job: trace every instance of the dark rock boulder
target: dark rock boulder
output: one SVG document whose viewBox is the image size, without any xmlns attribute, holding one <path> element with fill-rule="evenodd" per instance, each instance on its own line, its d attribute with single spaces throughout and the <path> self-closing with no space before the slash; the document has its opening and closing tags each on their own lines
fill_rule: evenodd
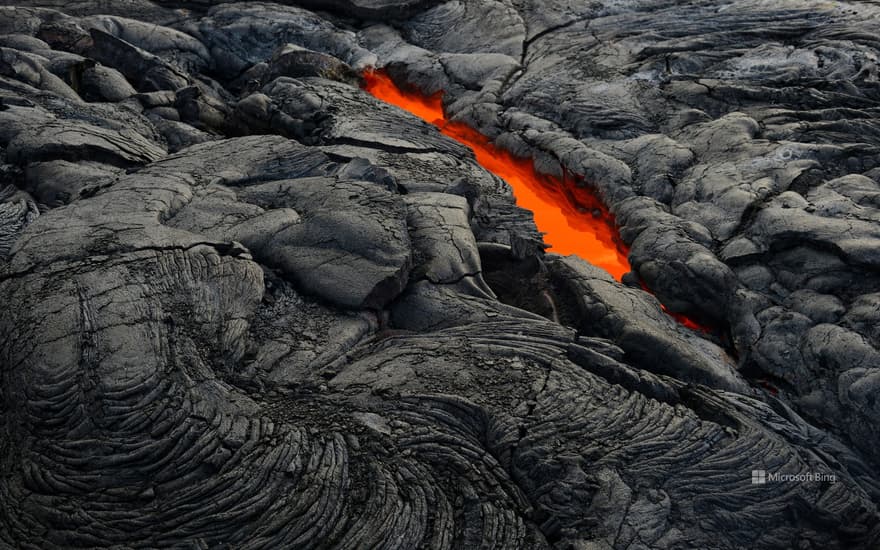
<svg viewBox="0 0 880 550">
<path fill-rule="evenodd" d="M 176 90 L 190 85 L 190 80 L 184 72 L 155 55 L 148 52 L 132 44 L 96 28 L 89 30 L 93 45 L 88 51 L 88 55 L 103 64 L 118 70 L 141 92 L 147 92 L 163 90 Z"/>
<path fill-rule="evenodd" d="M 120 102 L 138 93 L 118 70 L 96 64 L 81 68 L 77 77 L 78 84 L 76 88 L 81 97 L 87 101 Z"/>
<path fill-rule="evenodd" d="M 144 21 L 109 15 L 97 15 L 79 18 L 79 24 L 88 29 L 93 29 L 101 31 L 159 57 L 188 73 L 209 73 L 211 69 L 211 57 L 207 49 L 200 41 L 189 35 L 170 27 Z"/>
</svg>

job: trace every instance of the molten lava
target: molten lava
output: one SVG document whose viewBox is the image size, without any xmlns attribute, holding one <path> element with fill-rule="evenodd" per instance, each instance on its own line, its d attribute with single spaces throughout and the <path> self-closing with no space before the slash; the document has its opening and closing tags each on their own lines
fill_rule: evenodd
<svg viewBox="0 0 880 550">
<path fill-rule="evenodd" d="M 562 178 L 539 173 L 530 159 L 516 157 L 494 146 L 487 138 L 463 123 L 447 120 L 442 107 L 442 92 L 428 97 L 414 91 L 405 91 L 399 88 L 383 70 L 364 72 L 365 90 L 375 97 L 405 110 L 438 127 L 443 134 L 469 147 L 475 154 L 477 162 L 484 168 L 505 180 L 513 190 L 517 205 L 533 212 L 535 223 L 549 246 L 548 250 L 564 255 L 576 255 L 605 270 L 618 280 L 631 269 L 628 260 L 628 250 L 619 237 L 613 216 L 592 189 L 584 185 L 582 178 L 566 174 Z M 682 314 L 671 312 L 663 305 L 664 310 L 686 327 L 705 332 L 711 331 Z"/>
<path fill-rule="evenodd" d="M 381 70 L 364 73 L 366 91 L 379 99 L 397 106 L 439 127 L 441 132 L 472 149 L 480 165 L 506 181 L 513 190 L 517 205 L 533 212 L 536 225 L 544 234 L 550 250 L 563 255 L 574 254 L 605 270 L 618 280 L 631 269 L 627 259 L 628 251 L 617 235 L 613 216 L 594 192 L 572 176 L 567 175 L 562 178 L 538 173 L 531 159 L 519 158 L 494 146 L 487 138 L 462 123 L 447 120 L 442 107 L 441 94 L 427 96 L 402 90 Z"/>
</svg>

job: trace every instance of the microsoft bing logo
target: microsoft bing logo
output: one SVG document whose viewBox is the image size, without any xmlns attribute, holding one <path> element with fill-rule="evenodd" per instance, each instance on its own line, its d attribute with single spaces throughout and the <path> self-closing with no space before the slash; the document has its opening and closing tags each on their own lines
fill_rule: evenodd
<svg viewBox="0 0 880 550">
<path fill-rule="evenodd" d="M 811 471 L 796 473 L 783 473 L 775 472 L 767 473 L 766 470 L 751 470 L 751 483 L 754 485 L 762 485 L 770 483 L 783 482 L 810 482 L 833 483 L 837 482 L 836 474 L 818 471 Z"/>
</svg>

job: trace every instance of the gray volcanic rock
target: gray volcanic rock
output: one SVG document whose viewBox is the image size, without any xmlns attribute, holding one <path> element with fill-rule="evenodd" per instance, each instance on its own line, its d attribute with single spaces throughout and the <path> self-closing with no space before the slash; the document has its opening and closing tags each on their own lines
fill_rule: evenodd
<svg viewBox="0 0 880 550">
<path fill-rule="evenodd" d="M 25 178 L 28 183 L 28 190 L 38 202 L 49 207 L 57 207 L 75 200 L 84 192 L 88 193 L 93 189 L 111 185 L 125 170 L 107 164 L 85 161 L 76 163 L 64 160 L 50 160 L 52 161 L 30 163 L 25 169 Z"/>
<path fill-rule="evenodd" d="M 102 31 L 165 60 L 190 73 L 208 72 L 211 68 L 211 56 L 205 45 L 194 37 L 169 27 L 122 17 L 102 15 L 81 18 L 78 23 L 85 28 Z"/>
<path fill-rule="evenodd" d="M 557 284 L 562 307 L 573 309 L 577 322 L 576 327 L 581 335 L 608 338 L 621 348 L 634 366 L 674 377 L 679 380 L 733 391 L 746 392 L 748 386 L 736 370 L 734 363 L 724 350 L 677 323 L 662 311 L 657 300 L 643 291 L 627 287 L 615 281 L 605 272 L 575 257 L 551 258 L 547 265 L 551 278 Z"/>
<path fill-rule="evenodd" d="M 0 75 L 14 79 L 39 89 L 51 92 L 62 97 L 75 100 L 79 99 L 75 92 L 68 87 L 62 80 L 50 72 L 46 67 L 48 60 L 35 55 L 8 48 L 0 48 Z"/>
<path fill-rule="evenodd" d="M 870 3 L 766 0 L 738 2 L 341 0 L 312 2 L 38 0 L 0 8 L 0 397 L 0 548 L 138 547 L 417 548 L 880 548 L 880 123 L 877 81 L 880 9 Z M 474 153 L 416 117 L 360 91 L 360 70 L 383 67 L 402 87 L 428 95 L 442 91 L 446 118 L 466 123 L 515 155 L 532 158 L 538 170 L 596 190 L 615 218 L 633 270 L 620 283 L 584 259 L 547 253 L 531 213 L 516 206 L 511 186 L 478 166 Z M 687 314 L 707 330 L 688 329 L 667 313 Z"/>
<path fill-rule="evenodd" d="M 466 2 L 454 0 L 425 11 L 409 19 L 405 27 L 405 36 L 408 41 L 435 52 L 454 53 L 471 53 L 477 51 L 484 53 L 501 53 L 515 58 L 521 55 L 525 29 L 522 19 L 514 8 L 494 0 L 481 0 Z M 493 22 L 491 27 L 487 27 L 481 23 L 489 20 Z"/>
<path fill-rule="evenodd" d="M 102 101 L 117 102 L 122 101 L 136 94 L 136 91 L 120 72 L 111 68 L 98 65 L 84 69 L 80 77 L 79 94 L 88 101 Z"/>
<path fill-rule="evenodd" d="M 336 80 L 345 81 L 355 85 L 360 77 L 350 66 L 333 56 L 316 52 L 291 44 L 287 44 L 279 49 L 273 56 L 266 65 L 267 71 L 261 75 L 261 80 L 268 82 L 282 76 L 286 76 L 295 78 L 300 77 L 313 76 Z"/>
<path fill-rule="evenodd" d="M 482 278 L 481 272 L 482 268 L 477 244 L 469 225 L 470 213 L 468 203 L 463 197 L 441 193 L 412 193 L 405 196 L 408 214 L 407 219 L 418 269 L 413 275 L 427 280 L 435 284 L 452 285 L 462 294 L 471 294 L 475 296 L 494 299 L 495 295 Z"/>
<path fill-rule="evenodd" d="M 184 23 L 181 28 L 202 42 L 211 54 L 216 72 L 225 77 L 234 78 L 254 64 L 267 61 L 279 47 L 289 44 L 294 44 L 319 52 L 330 54 L 356 68 L 360 68 L 375 61 L 375 56 L 358 46 L 353 32 L 340 29 L 327 20 L 302 8 L 257 2 L 219 3 L 210 9 L 207 16 Z"/>
<path fill-rule="evenodd" d="M 93 45 L 87 52 L 90 57 L 103 64 L 117 69 L 125 75 L 139 91 L 146 92 L 164 90 L 176 90 L 188 85 L 189 79 L 180 69 L 156 56 L 124 40 L 107 33 L 97 28 L 91 28 L 90 33 Z"/>
<path fill-rule="evenodd" d="M 31 197 L 12 186 L 8 185 L 0 190 L 0 258 L 6 259 L 13 244 L 17 239 L 19 233 L 39 215 L 38 207 Z"/>
<path fill-rule="evenodd" d="M 426 7 L 439 3 L 440 0 L 308 0 L 294 2 L 310 9 L 335 11 L 343 15 L 351 15 L 368 18 L 404 17 Z"/>
<path fill-rule="evenodd" d="M 373 183 L 317 177 L 298 180 L 274 182 L 247 187 L 238 194 L 245 199 L 264 206 L 293 208 L 302 215 L 302 220 L 278 220 L 267 227 L 263 222 L 256 228 L 238 229 L 244 232 L 241 241 L 271 265 L 278 265 L 299 283 L 300 288 L 344 307 L 381 309 L 404 289 L 408 277 L 411 260 L 410 244 L 406 229 L 405 207 L 399 197 Z M 272 238 L 266 240 L 267 229 Z"/>
<path fill-rule="evenodd" d="M 91 125 L 77 122 L 60 121 L 45 124 L 19 134 L 8 144 L 7 157 L 9 161 L 22 165 L 37 162 L 44 162 L 54 160 L 65 160 L 74 161 L 82 159 L 94 160 L 108 164 L 123 167 L 145 164 L 162 157 L 165 153 L 162 147 L 148 141 L 135 132 L 129 131 L 114 131 Z"/>
</svg>

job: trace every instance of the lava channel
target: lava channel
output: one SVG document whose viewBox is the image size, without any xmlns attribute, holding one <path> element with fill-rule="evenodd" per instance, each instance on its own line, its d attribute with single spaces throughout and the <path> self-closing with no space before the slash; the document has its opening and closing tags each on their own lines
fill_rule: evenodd
<svg viewBox="0 0 880 550">
<path fill-rule="evenodd" d="M 605 270 L 618 280 L 631 269 L 627 258 L 628 250 L 619 237 L 612 214 L 591 189 L 580 184 L 577 177 L 568 174 L 561 178 L 539 173 L 531 159 L 517 157 L 495 146 L 484 136 L 463 123 L 447 120 L 442 107 L 442 93 L 426 96 L 400 89 L 385 72 L 380 70 L 364 72 L 365 90 L 376 98 L 397 106 L 438 127 L 443 134 L 469 147 L 475 154 L 477 161 L 482 167 L 505 180 L 511 186 L 518 206 L 533 213 L 536 226 L 542 232 L 549 251 L 564 255 L 574 254 Z"/>
<path fill-rule="evenodd" d="M 576 255 L 605 270 L 619 281 L 631 268 L 628 259 L 628 250 L 619 236 L 613 215 L 590 187 L 586 186 L 580 177 L 566 173 L 562 178 L 537 172 L 532 159 L 517 157 L 495 146 L 484 136 L 464 123 L 447 120 L 442 107 L 442 92 L 429 96 L 399 88 L 383 69 L 363 72 L 364 89 L 375 97 L 409 112 L 438 127 L 443 134 L 469 147 L 482 167 L 505 180 L 512 188 L 517 205 L 532 212 L 536 226 L 542 232 L 549 251 L 564 255 Z M 672 312 L 662 305 L 664 311 L 688 328 L 705 332 L 711 331 L 682 314 Z"/>
</svg>

